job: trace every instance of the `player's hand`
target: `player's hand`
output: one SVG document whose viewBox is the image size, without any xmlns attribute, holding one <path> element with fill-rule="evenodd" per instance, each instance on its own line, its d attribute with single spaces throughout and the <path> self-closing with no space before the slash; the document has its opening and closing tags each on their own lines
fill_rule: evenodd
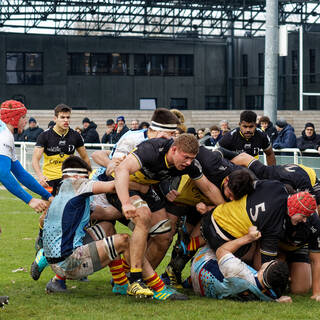
<svg viewBox="0 0 320 320">
<path fill-rule="evenodd" d="M 199 213 L 202 214 L 206 214 L 204 213 L 208 212 L 208 208 L 206 204 L 202 202 L 200 202 L 196 204 L 196 208 Z"/>
<path fill-rule="evenodd" d="M 127 219 L 130 219 L 135 217 L 136 215 L 136 207 L 131 204 L 125 204 L 127 205 L 123 205 L 122 208 L 123 213 Z"/>
<path fill-rule="evenodd" d="M 256 226 L 250 226 L 248 232 L 248 236 L 250 237 L 251 241 L 255 241 L 259 239 L 261 236 L 261 232 L 258 230 Z"/>
<path fill-rule="evenodd" d="M 54 198 L 54 196 L 51 196 L 48 200 L 50 204 L 51 204 Z"/>
<path fill-rule="evenodd" d="M 108 165 L 106 169 L 105 173 L 107 176 L 111 176 L 115 169 L 125 158 L 125 156 L 124 156 L 120 158 L 116 158 L 112 159 L 112 160 Z"/>
<path fill-rule="evenodd" d="M 180 194 L 179 192 L 175 190 L 170 190 L 172 191 L 168 191 L 170 192 L 166 194 L 166 197 L 168 201 L 173 202 Z"/>
<path fill-rule="evenodd" d="M 48 179 L 46 176 L 43 175 L 38 177 L 40 178 L 38 179 L 41 186 L 43 186 L 45 188 L 49 187 L 49 184 L 47 183 Z"/>
<path fill-rule="evenodd" d="M 315 294 L 317 295 L 312 295 L 311 298 L 312 299 L 318 302 L 320 302 L 320 294 Z"/>
<path fill-rule="evenodd" d="M 289 296 L 281 296 L 280 298 L 276 299 L 277 302 L 284 303 L 292 303 L 292 298 Z"/>
<path fill-rule="evenodd" d="M 37 212 L 40 213 L 44 211 L 48 208 L 48 203 L 50 202 L 45 201 L 40 199 L 32 198 L 28 204 L 29 206 Z"/>
</svg>

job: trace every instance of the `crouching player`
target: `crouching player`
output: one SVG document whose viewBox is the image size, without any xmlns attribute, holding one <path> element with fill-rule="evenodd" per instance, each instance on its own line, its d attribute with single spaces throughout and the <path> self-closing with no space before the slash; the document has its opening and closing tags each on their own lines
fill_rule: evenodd
<svg viewBox="0 0 320 320">
<path fill-rule="evenodd" d="M 118 234 L 106 237 L 103 222 L 85 230 L 90 218 L 90 196 L 94 194 L 115 192 L 114 181 L 105 182 L 89 180 L 88 176 L 91 169 L 81 158 L 72 156 L 64 161 L 62 167 L 63 180 L 59 193 L 52 203 L 45 218 L 43 235 L 44 253 L 52 269 L 56 274 L 54 278 L 50 280 L 46 287 L 47 292 L 66 292 L 65 279 L 80 279 L 102 269 L 108 265 L 115 281 L 119 281 L 127 287 L 127 294 L 142 297 L 153 297 L 158 300 L 186 300 L 187 297 L 173 290 L 168 290 L 157 274 L 144 258 L 143 277 L 147 285 L 143 282 L 127 284 L 128 280 L 122 267 L 119 263 L 120 259 L 119 254 L 124 253 L 128 262 L 129 236 L 126 234 Z M 137 211 L 145 210 L 142 206 Z"/>
<path fill-rule="evenodd" d="M 218 299 L 229 298 L 244 301 L 251 301 L 256 300 L 267 301 L 292 302 L 291 298 L 282 295 L 288 284 L 289 272 L 287 264 L 284 262 L 275 260 L 264 263 L 258 272 L 234 256 L 234 252 L 242 246 L 257 240 L 262 236 L 255 226 L 251 226 L 247 234 L 237 239 L 225 243 L 217 249 L 216 254 L 207 246 L 203 247 L 196 255 L 192 264 L 191 271 L 191 275 L 193 290 L 198 294 L 204 296 Z"/>
</svg>

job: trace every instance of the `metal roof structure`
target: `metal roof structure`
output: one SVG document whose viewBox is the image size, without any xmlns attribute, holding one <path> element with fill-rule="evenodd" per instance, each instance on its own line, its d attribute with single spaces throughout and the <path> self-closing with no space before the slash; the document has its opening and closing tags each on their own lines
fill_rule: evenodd
<svg viewBox="0 0 320 320">
<path fill-rule="evenodd" d="M 221 37 L 227 36 L 231 29 L 238 36 L 257 36 L 264 35 L 265 27 L 265 1 L 236 0 L 230 1 L 202 0 L 189 1 L 185 0 L 160 1 L 154 0 L 89 0 L 85 1 L 77 0 L 0 0 L 0 32 L 10 32 L 62 34 L 96 35 L 117 37 L 123 36 L 204 38 Z M 295 26 L 303 24 L 307 27 L 320 23 L 320 1 L 304 1 L 300 0 L 288 1 L 279 0 L 279 24 L 283 24 Z"/>
</svg>

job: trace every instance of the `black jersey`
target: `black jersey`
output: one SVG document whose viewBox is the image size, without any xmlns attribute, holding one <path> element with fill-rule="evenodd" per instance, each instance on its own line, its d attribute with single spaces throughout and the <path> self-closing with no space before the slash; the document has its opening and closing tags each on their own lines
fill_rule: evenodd
<svg viewBox="0 0 320 320">
<path fill-rule="evenodd" d="M 249 164 L 248 168 L 255 173 L 256 177 L 260 179 L 268 179 L 281 181 L 282 183 L 291 185 L 296 191 L 308 191 L 315 196 L 318 205 L 320 203 L 320 193 L 319 182 L 316 176 L 315 170 L 311 168 L 302 165 L 290 164 L 283 165 L 267 166 L 261 163 L 260 161 L 254 160 Z"/>
<path fill-rule="evenodd" d="M 62 177 L 61 167 L 64 160 L 75 153 L 76 149 L 84 145 L 83 139 L 79 133 L 74 130 L 70 128 L 65 135 L 61 135 L 53 128 L 49 128 L 40 134 L 37 139 L 36 147 L 40 147 L 44 148 L 44 154 L 43 173 L 49 180 L 53 180 L 58 179 Z"/>
<path fill-rule="evenodd" d="M 268 149 L 271 145 L 270 140 L 267 134 L 257 127 L 254 134 L 250 139 L 246 139 L 242 134 L 239 127 L 226 133 L 221 139 L 218 143 L 220 146 L 233 151 L 240 152 L 245 152 L 255 157 L 258 157 L 259 151 Z"/>
<path fill-rule="evenodd" d="M 317 213 L 315 213 L 307 218 L 306 223 L 299 223 L 296 225 L 292 225 L 289 217 L 286 217 L 284 227 L 284 232 L 281 238 L 280 247 L 282 250 L 289 251 L 294 251 L 302 247 L 307 244 L 310 251 L 315 252 L 320 252 L 320 219 Z"/>
<path fill-rule="evenodd" d="M 152 139 L 145 141 L 138 145 L 136 149 L 134 149 L 132 153 L 136 158 L 141 166 L 140 170 L 133 174 L 131 179 L 140 183 L 147 184 L 154 184 L 164 180 L 170 177 L 179 176 L 186 174 L 192 179 L 195 180 L 202 178 L 202 169 L 200 164 L 195 158 L 190 165 L 183 170 L 179 170 L 175 167 L 171 166 L 167 163 L 166 154 L 173 143 L 173 139 L 156 138 L 158 139 Z"/>
<path fill-rule="evenodd" d="M 278 242 L 283 230 L 284 219 L 287 213 L 287 202 L 288 194 L 283 184 L 277 181 L 267 180 L 255 181 L 254 190 L 250 195 L 246 195 L 239 200 L 233 201 L 219 205 L 212 211 L 212 221 L 215 227 L 220 229 L 223 240 L 230 240 L 241 237 L 247 234 L 250 226 L 255 225 L 262 234 L 260 242 L 262 261 L 265 262 L 275 257 L 277 253 Z M 226 239 L 223 238 L 225 235 Z"/>
<path fill-rule="evenodd" d="M 196 158 L 200 163 L 202 168 L 203 173 L 208 179 L 211 182 L 215 185 L 220 189 L 225 178 L 232 172 L 238 169 L 242 169 L 244 167 L 238 166 L 227 160 L 223 158 L 222 154 L 218 151 L 212 151 L 205 147 L 201 146 L 199 149 L 199 152 Z"/>
</svg>

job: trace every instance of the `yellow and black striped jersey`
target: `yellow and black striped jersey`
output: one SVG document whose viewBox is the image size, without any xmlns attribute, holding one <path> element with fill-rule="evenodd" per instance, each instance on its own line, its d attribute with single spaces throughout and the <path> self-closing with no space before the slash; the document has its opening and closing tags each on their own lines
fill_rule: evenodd
<svg viewBox="0 0 320 320">
<path fill-rule="evenodd" d="M 131 175 L 130 179 L 139 183 L 146 184 L 155 184 L 174 176 L 181 176 L 187 174 L 192 180 L 200 179 L 203 175 L 200 163 L 195 158 L 190 165 L 183 170 L 179 170 L 174 166 L 170 166 L 167 161 L 166 155 L 173 142 L 173 139 L 156 138 L 154 139 L 147 140 L 141 143 L 130 153 L 133 154 L 141 166 L 141 169 L 135 173 Z"/>
<path fill-rule="evenodd" d="M 226 236 L 230 235 L 230 239 L 239 238 L 247 234 L 250 226 L 255 225 L 262 234 L 260 242 L 262 258 L 264 262 L 277 255 L 278 242 L 283 230 L 284 219 L 287 213 L 287 202 L 288 194 L 283 184 L 277 181 L 267 180 L 261 180 L 255 182 L 254 192 L 245 196 L 239 200 L 226 203 L 220 205 L 215 208 L 212 213 L 212 221 Z"/>
<path fill-rule="evenodd" d="M 43 173 L 49 180 L 53 180 L 58 179 L 62 177 L 61 167 L 64 160 L 75 153 L 76 149 L 84 145 L 83 139 L 80 134 L 73 129 L 69 128 L 68 132 L 64 135 L 60 135 L 54 128 L 49 128 L 40 134 L 37 139 L 36 147 L 40 147 L 44 148 L 44 152 Z"/>
</svg>

